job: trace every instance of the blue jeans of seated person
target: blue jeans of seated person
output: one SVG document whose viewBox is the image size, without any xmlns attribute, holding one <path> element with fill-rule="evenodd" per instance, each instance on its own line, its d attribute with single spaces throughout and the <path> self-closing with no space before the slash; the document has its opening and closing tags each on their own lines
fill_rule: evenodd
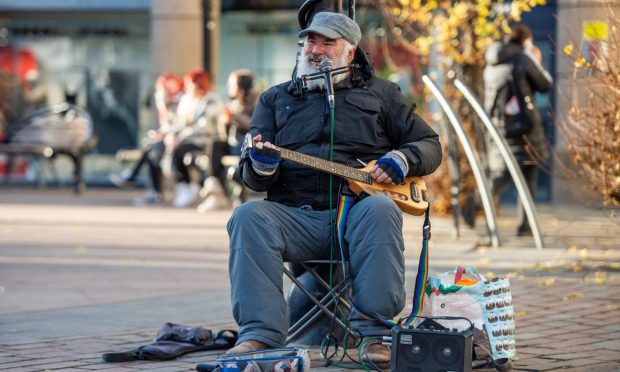
<svg viewBox="0 0 620 372">
<path fill-rule="evenodd" d="M 282 346 L 286 340 L 288 325 L 288 309 L 283 293 L 283 262 L 298 262 L 317 259 L 330 259 L 330 212 L 288 207 L 281 204 L 262 200 L 247 202 L 236 208 L 227 225 L 230 241 L 229 269 L 233 315 L 240 327 L 238 343 L 249 340 L 261 341 L 273 347 Z M 404 246 L 402 232 L 402 214 L 393 201 L 383 195 L 373 195 L 360 201 L 352 207 L 346 224 L 345 239 L 350 258 L 349 274 L 352 280 L 352 293 L 354 302 L 366 312 L 382 318 L 392 319 L 404 308 L 406 297 L 404 285 Z M 389 329 L 373 321 L 363 319 L 353 311 L 350 319 L 352 328 L 356 328 L 364 335 L 388 335 Z"/>
</svg>

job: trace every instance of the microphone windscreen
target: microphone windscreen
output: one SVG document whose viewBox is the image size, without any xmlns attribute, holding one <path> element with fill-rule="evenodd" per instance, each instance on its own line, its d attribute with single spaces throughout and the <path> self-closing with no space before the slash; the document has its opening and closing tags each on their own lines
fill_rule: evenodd
<svg viewBox="0 0 620 372">
<path fill-rule="evenodd" d="M 323 56 L 318 66 L 320 71 L 325 72 L 332 70 L 334 66 L 332 61 L 326 56 Z"/>
</svg>

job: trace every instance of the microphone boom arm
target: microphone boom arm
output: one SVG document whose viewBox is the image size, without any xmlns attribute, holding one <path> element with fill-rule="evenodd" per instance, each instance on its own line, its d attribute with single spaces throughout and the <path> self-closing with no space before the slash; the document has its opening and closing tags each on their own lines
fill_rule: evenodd
<svg viewBox="0 0 620 372">
<path fill-rule="evenodd" d="M 312 74 L 302 75 L 301 78 L 302 82 L 305 87 L 307 81 L 315 80 L 324 78 L 324 73 L 322 72 L 317 72 Z M 332 75 L 336 75 L 346 73 L 352 71 L 356 66 L 357 68 L 357 64 L 351 64 L 349 65 L 332 69 L 331 71 Z"/>
</svg>

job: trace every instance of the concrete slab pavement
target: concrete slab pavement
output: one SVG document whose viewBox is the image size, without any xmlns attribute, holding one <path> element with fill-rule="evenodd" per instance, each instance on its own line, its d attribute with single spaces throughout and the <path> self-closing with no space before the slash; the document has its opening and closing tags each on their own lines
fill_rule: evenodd
<svg viewBox="0 0 620 372">
<path fill-rule="evenodd" d="M 185 371 L 210 358 L 214 353 L 191 354 L 176 361 L 160 363 L 103 364 L 100 358 L 102 352 L 127 350 L 150 341 L 161 324 L 167 321 L 204 326 L 213 330 L 234 327 L 230 309 L 227 270 L 227 240 L 225 226 L 230 210 L 201 215 L 189 209 L 177 210 L 166 206 L 134 207 L 130 200 L 143 192 L 105 189 L 88 191 L 79 198 L 62 189 L 42 190 L 4 187 L 0 191 L 0 370 L 152 370 Z M 480 220 L 478 230 L 463 229 L 456 240 L 450 219 L 432 216 L 433 234 L 430 257 L 431 269 L 442 271 L 461 265 L 476 267 L 480 272 L 504 273 L 511 277 L 517 320 L 518 354 L 517 370 L 549 370 L 558 369 L 620 371 L 619 296 L 620 229 L 617 221 L 603 210 L 542 205 L 539 210 L 546 250 L 535 251 L 532 239 L 514 237 L 514 210 L 503 208 L 499 221 L 503 246 L 496 250 L 480 246 L 484 229 Z M 407 216 L 405 220 L 406 251 L 409 287 L 415 278 L 420 242 L 421 219 Z M 316 370 L 338 370 L 325 367 Z"/>
</svg>

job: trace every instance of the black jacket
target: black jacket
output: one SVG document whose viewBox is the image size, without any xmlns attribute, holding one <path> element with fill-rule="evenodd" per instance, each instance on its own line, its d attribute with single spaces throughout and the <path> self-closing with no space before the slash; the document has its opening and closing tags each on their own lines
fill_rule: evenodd
<svg viewBox="0 0 620 372">
<path fill-rule="evenodd" d="M 368 61 L 360 57 L 363 53 L 356 53 L 356 61 L 362 63 L 361 68 L 349 79 L 335 89 L 335 120 L 333 161 L 351 166 L 360 167 L 356 159 L 366 162 L 377 159 L 393 149 L 397 149 L 404 153 L 409 163 L 409 176 L 420 176 L 432 173 L 441 163 L 441 148 L 437 135 L 415 112 L 415 105 L 400 93 L 398 85 L 365 73 L 370 70 Z M 300 92 L 293 80 L 271 88 L 261 95 L 250 125 L 251 135 L 262 134 L 262 141 L 268 141 L 278 146 L 325 159 L 329 159 L 330 136 L 330 118 L 324 91 Z M 266 178 L 255 173 L 247 156 L 242 158 L 240 165 L 243 179 L 247 186 L 256 191 L 267 191 L 267 199 L 296 207 L 308 204 L 316 210 L 329 209 L 329 175 L 283 160 L 275 174 Z M 333 202 L 337 202 L 337 195 L 340 182 L 337 176 L 333 186 Z"/>
</svg>

